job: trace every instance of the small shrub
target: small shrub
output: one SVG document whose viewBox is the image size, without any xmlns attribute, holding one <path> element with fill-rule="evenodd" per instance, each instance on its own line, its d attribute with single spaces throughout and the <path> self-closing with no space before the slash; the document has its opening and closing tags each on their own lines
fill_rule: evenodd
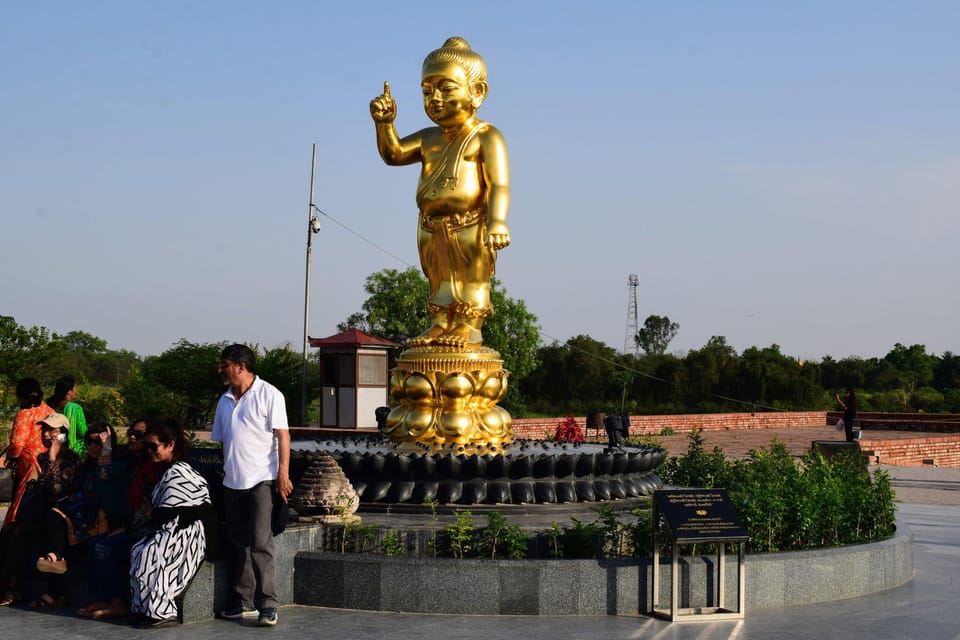
<svg viewBox="0 0 960 640">
<path fill-rule="evenodd" d="M 571 517 L 573 527 L 564 530 L 562 541 L 566 556 L 576 558 L 592 558 L 598 556 L 597 543 L 597 524 L 584 522 L 575 517 Z"/>
<path fill-rule="evenodd" d="M 491 559 L 495 559 L 499 544 L 507 529 L 506 521 L 503 515 L 499 512 L 494 511 L 486 514 L 487 524 L 483 531 L 484 539 L 486 545 L 489 549 Z"/>
<path fill-rule="evenodd" d="M 661 429 L 659 433 L 660 436 L 670 436 L 675 434 L 676 433 L 674 429 L 673 428 L 668 426 Z"/>
<path fill-rule="evenodd" d="M 404 546 L 399 534 L 396 530 L 389 530 L 383 537 L 381 543 L 381 549 L 383 554 L 387 556 L 396 557 L 401 556 L 404 550 Z"/>
<path fill-rule="evenodd" d="M 454 513 L 454 521 L 446 526 L 450 541 L 450 549 L 454 558 L 463 559 L 472 550 L 473 530 L 476 523 L 470 511 L 458 511 Z"/>
<path fill-rule="evenodd" d="M 511 559 L 521 559 L 525 558 L 527 554 L 528 540 L 526 535 L 522 530 L 519 525 L 509 525 L 504 532 L 504 542 L 507 557 Z"/>
<path fill-rule="evenodd" d="M 635 446 L 650 446 L 658 448 L 663 448 L 663 446 L 657 435 L 651 434 L 640 434 L 642 435 L 628 437 L 626 441 L 628 445 Z"/>
<path fill-rule="evenodd" d="M 353 547 L 356 553 L 366 553 L 368 545 L 376 539 L 377 529 L 375 525 L 358 525 L 354 529 L 354 534 Z"/>
<path fill-rule="evenodd" d="M 559 559 L 564 557 L 564 549 L 561 540 L 563 532 L 559 525 L 556 521 L 552 521 L 548 534 L 549 538 L 548 551 L 549 558 Z"/>
<path fill-rule="evenodd" d="M 341 534 L 341 542 L 340 547 L 341 553 L 346 553 L 355 528 L 358 521 L 351 517 L 352 500 L 348 495 L 341 493 L 336 496 L 334 504 L 334 510 L 336 514 L 341 520 L 343 527 Z"/>
<path fill-rule="evenodd" d="M 653 516 L 653 511 L 649 508 L 637 508 L 632 512 L 636 519 L 633 525 L 627 528 L 627 535 L 633 556 L 642 556 L 652 552 Z"/>
<path fill-rule="evenodd" d="M 582 429 L 576 422 L 572 415 L 567 415 L 557 426 L 553 440 L 560 442 L 584 442 L 584 434 Z"/>
<path fill-rule="evenodd" d="M 622 558 L 624 534 L 619 514 L 615 511 L 610 503 L 601 503 L 596 510 L 599 519 L 595 524 L 595 531 L 600 535 L 601 549 L 601 555 L 614 558 Z"/>
<path fill-rule="evenodd" d="M 438 536 L 438 531 L 439 517 L 437 512 L 437 508 L 439 504 L 437 500 L 433 498 L 427 499 L 423 502 L 430 508 L 431 529 L 432 535 L 429 545 L 430 550 L 435 559 L 438 555 L 439 551 Z"/>
</svg>

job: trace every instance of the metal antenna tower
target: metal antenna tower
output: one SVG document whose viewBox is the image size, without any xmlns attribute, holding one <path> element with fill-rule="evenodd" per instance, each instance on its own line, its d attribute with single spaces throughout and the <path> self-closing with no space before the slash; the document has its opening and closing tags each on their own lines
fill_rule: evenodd
<svg viewBox="0 0 960 640">
<path fill-rule="evenodd" d="M 639 357 L 639 345 L 636 339 L 639 329 L 638 322 L 637 299 L 636 293 L 639 282 L 639 276 L 636 274 L 630 274 L 628 278 L 628 299 L 626 323 L 625 337 L 623 351 L 624 354 L 632 353 L 635 357 Z"/>
</svg>

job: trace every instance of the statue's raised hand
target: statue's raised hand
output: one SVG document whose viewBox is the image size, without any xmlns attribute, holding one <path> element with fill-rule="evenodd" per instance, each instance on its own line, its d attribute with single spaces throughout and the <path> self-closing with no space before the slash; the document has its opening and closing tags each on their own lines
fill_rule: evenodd
<svg viewBox="0 0 960 640">
<path fill-rule="evenodd" d="M 396 101 L 391 97 L 389 82 L 384 82 L 384 89 L 382 94 L 370 102 L 370 110 L 373 120 L 378 123 L 388 123 L 393 122 L 396 117 L 397 110 Z"/>
</svg>

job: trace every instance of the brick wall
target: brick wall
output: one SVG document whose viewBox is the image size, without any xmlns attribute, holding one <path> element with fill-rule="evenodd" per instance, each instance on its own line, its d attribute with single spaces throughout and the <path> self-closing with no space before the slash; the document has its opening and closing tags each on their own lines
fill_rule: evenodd
<svg viewBox="0 0 960 640">
<path fill-rule="evenodd" d="M 917 436 L 907 439 L 886 439 L 870 440 L 868 436 L 861 441 L 861 446 L 865 454 L 869 456 L 872 462 L 902 466 L 932 466 L 960 468 L 960 441 L 955 434 Z"/>
<path fill-rule="evenodd" d="M 955 433 L 960 432 L 960 415 L 956 414 L 895 413 L 881 412 L 860 412 L 857 417 L 862 429 L 879 430 L 914 431 L 946 433 Z M 837 420 L 843 416 L 842 412 L 832 411 L 827 413 L 827 420 L 830 425 L 836 424 Z"/>
<path fill-rule="evenodd" d="M 827 424 L 826 412 L 820 411 L 804 412 L 723 413 L 719 414 L 648 415 L 630 416 L 630 434 L 636 436 L 647 434 L 658 434 L 667 427 L 675 432 L 688 432 L 695 428 L 706 431 L 715 430 L 774 429 L 794 427 L 821 427 Z M 514 438 L 542 439 L 548 434 L 553 434 L 561 418 L 513 419 L 512 432 Z M 575 416 L 576 423 L 583 428 L 586 424 L 586 418 L 582 416 Z M 591 428 L 590 435 L 595 432 Z"/>
</svg>

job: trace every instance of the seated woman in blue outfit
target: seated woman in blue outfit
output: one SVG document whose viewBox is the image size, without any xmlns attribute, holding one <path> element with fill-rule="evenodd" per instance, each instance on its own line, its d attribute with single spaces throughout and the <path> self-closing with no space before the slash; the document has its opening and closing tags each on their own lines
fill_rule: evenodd
<svg viewBox="0 0 960 640">
<path fill-rule="evenodd" d="M 103 477 L 122 477 L 125 491 L 123 496 L 112 496 L 110 502 L 116 502 L 116 516 L 107 513 L 111 531 L 90 538 L 87 550 L 87 574 L 89 592 L 92 599 L 87 605 L 77 610 L 77 616 L 98 619 L 125 617 L 129 616 L 129 569 L 130 553 L 133 543 L 154 530 L 144 514 L 146 499 L 162 473 L 161 465 L 148 458 L 144 445 L 147 423 L 141 419 L 133 422 L 127 432 L 127 445 L 112 446 L 112 450 L 103 450 L 101 457 L 106 462 L 101 466 Z"/>
</svg>

